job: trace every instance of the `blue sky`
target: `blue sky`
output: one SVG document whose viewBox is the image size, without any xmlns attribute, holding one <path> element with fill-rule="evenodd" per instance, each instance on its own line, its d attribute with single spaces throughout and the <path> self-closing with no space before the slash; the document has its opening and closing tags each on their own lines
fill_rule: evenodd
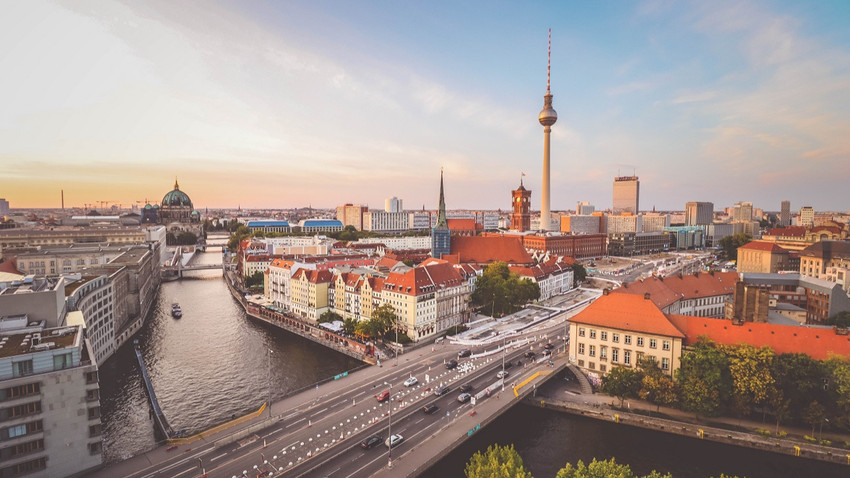
<svg viewBox="0 0 850 478">
<path fill-rule="evenodd" d="M 386 197 L 402 197 L 406 208 L 436 208 L 439 170 L 445 168 L 448 208 L 506 209 L 522 172 L 538 209 L 542 162 L 542 128 L 536 121 L 545 94 L 547 29 L 552 28 L 552 91 L 559 118 L 552 132 L 552 210 L 564 210 L 586 199 L 601 209 L 610 207 L 613 176 L 635 172 L 641 179 L 641 209 L 682 209 L 686 200 L 713 201 L 717 210 L 741 200 L 775 211 L 783 199 L 822 210 L 847 210 L 842 194 L 850 172 L 850 2 L 676 2 L 662 0 L 641 2 L 38 2 L 13 2 L 0 21 L 0 171 L 0 195 L 17 207 L 58 206 L 60 188 L 65 190 L 66 206 L 106 200 L 124 205 L 161 198 L 176 177 L 198 207 L 332 207 L 347 201 L 381 208 Z"/>
</svg>

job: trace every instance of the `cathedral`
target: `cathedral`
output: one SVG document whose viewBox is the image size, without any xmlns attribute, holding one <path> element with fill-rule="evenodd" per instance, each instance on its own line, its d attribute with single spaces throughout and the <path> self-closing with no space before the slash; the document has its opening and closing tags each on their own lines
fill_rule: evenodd
<svg viewBox="0 0 850 478">
<path fill-rule="evenodd" d="M 200 213 L 194 209 L 192 201 L 186 193 L 180 190 L 177 180 L 175 178 L 174 189 L 166 193 L 159 205 L 146 204 L 141 212 L 141 224 L 160 224 L 165 226 L 167 232 L 176 235 L 182 232 L 190 232 L 199 237 L 204 233 Z"/>
</svg>

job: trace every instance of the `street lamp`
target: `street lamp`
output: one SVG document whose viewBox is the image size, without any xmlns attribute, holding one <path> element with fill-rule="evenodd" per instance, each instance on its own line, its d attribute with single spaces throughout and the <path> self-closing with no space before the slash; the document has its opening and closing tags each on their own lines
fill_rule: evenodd
<svg viewBox="0 0 850 478">
<path fill-rule="evenodd" d="M 392 402 L 393 398 L 392 393 L 392 384 L 384 381 L 384 384 L 389 386 L 389 398 L 387 401 L 389 408 L 388 434 L 389 445 L 388 449 L 388 468 L 392 468 L 392 457 L 391 459 L 392 447 L 393 442 L 392 439 L 391 427 L 392 421 Z"/>
<path fill-rule="evenodd" d="M 506 347 L 506 336 L 503 336 L 503 353 L 502 374 L 502 391 L 506 390 L 504 386 L 505 370 Z"/>
</svg>

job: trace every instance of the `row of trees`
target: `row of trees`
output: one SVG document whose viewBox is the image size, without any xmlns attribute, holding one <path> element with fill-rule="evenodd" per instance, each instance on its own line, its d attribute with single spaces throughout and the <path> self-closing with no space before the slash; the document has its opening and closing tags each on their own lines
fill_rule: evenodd
<svg viewBox="0 0 850 478">
<path fill-rule="evenodd" d="M 702 416 L 717 416 L 723 414 L 746 416 L 760 412 L 763 420 L 770 414 L 778 427 L 785 422 L 806 423 L 814 429 L 827 423 L 842 430 L 850 430 L 850 360 L 843 357 L 834 357 L 825 361 L 816 360 L 805 354 L 795 353 L 777 354 L 768 347 L 757 348 L 749 345 L 723 346 L 702 337 L 694 346 L 683 354 L 681 366 L 677 371 L 675 382 L 660 371 L 654 359 L 646 357 L 640 361 L 636 369 L 616 367 L 603 380 L 602 391 L 620 399 L 621 406 L 624 398 L 640 398 L 657 405 L 675 406 Z"/>
<path fill-rule="evenodd" d="M 467 478 L 532 478 L 531 473 L 525 468 L 522 458 L 516 451 L 512 445 L 502 446 L 497 444 L 489 446 L 484 453 L 477 451 L 466 464 L 464 472 Z M 674 478 L 670 473 L 664 474 L 654 470 L 646 475 L 638 475 L 633 472 L 629 465 L 619 464 L 612 458 L 606 461 L 598 461 L 594 459 L 586 465 L 580 459 L 575 465 L 568 463 L 556 473 L 556 478 Z M 719 478 L 733 478 L 722 473 Z"/>
<path fill-rule="evenodd" d="M 328 311 L 320 315 L 316 322 L 321 323 L 327 323 L 340 320 L 343 322 L 343 331 L 349 334 L 358 334 L 362 336 L 374 339 L 396 340 L 396 329 L 398 329 L 398 343 L 406 343 L 410 341 L 409 337 L 401 330 L 398 322 L 398 318 L 392 305 L 388 303 L 384 303 L 374 309 L 371 318 L 358 321 L 351 318 L 344 319 L 338 314 L 332 311 Z"/>
</svg>

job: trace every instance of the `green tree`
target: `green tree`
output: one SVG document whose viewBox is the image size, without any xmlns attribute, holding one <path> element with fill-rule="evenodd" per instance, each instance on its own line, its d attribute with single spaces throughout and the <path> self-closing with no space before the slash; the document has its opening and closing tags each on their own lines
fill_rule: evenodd
<svg viewBox="0 0 850 478">
<path fill-rule="evenodd" d="M 752 237 L 750 234 L 742 233 L 733 235 L 727 236 L 721 239 L 719 243 L 724 253 L 725 258 L 728 260 L 737 260 L 737 248 L 751 241 Z"/>
<path fill-rule="evenodd" d="M 374 322 L 375 330 L 379 331 L 380 336 L 386 335 L 389 331 L 394 331 L 394 328 L 398 327 L 398 318 L 392 305 L 388 303 L 384 303 L 374 309 L 370 322 Z"/>
<path fill-rule="evenodd" d="M 850 428 L 850 359 L 843 357 L 833 357 L 824 364 L 828 372 L 827 387 L 830 393 L 830 401 L 834 406 L 836 411 L 835 416 L 838 425 L 844 427 L 845 429 Z"/>
<path fill-rule="evenodd" d="M 626 367 L 616 367 L 609 372 L 604 378 L 600 390 L 604 393 L 618 398 L 620 402 L 619 406 L 622 407 L 625 398 L 637 398 L 641 387 L 641 382 L 643 377 L 642 373 L 634 369 Z"/>
<path fill-rule="evenodd" d="M 812 436 L 815 436 L 815 428 L 823 422 L 826 417 L 826 410 L 823 405 L 816 401 L 812 401 L 804 410 L 803 417 L 806 423 L 812 426 Z"/>
<path fill-rule="evenodd" d="M 482 275 L 477 278 L 475 289 L 471 298 L 473 306 L 479 307 L 485 312 L 490 312 L 493 316 L 513 313 L 527 303 L 538 299 L 540 295 L 538 284 L 511 271 L 507 264 L 503 262 L 494 262 L 486 267 Z"/>
<path fill-rule="evenodd" d="M 684 410 L 705 416 L 715 416 L 722 412 L 726 401 L 731 395 L 732 383 L 729 371 L 729 362 L 725 354 L 715 346 L 713 342 L 703 336 L 699 338 L 690 351 L 683 353 L 680 367 L 676 373 L 680 394 L 680 402 Z"/>
<path fill-rule="evenodd" d="M 488 447 L 484 454 L 477 450 L 467 463 L 464 471 L 466 478 L 532 478 L 531 473 L 525 469 L 522 458 L 516 451 L 512 445 L 502 446 L 496 444 Z"/>
<path fill-rule="evenodd" d="M 643 373 L 641 381 L 641 385 L 638 395 L 640 398 L 656 405 L 656 411 L 658 411 L 662 405 L 667 406 L 673 405 L 676 401 L 678 397 L 676 388 L 673 380 L 660 369 L 658 365 L 658 361 L 652 356 L 645 356 L 638 362 L 638 367 Z"/>
<path fill-rule="evenodd" d="M 347 318 L 343 320 L 343 331 L 348 334 L 353 334 L 356 332 L 358 323 L 355 319 L 351 318 Z"/>
<path fill-rule="evenodd" d="M 581 264 L 575 261 L 571 266 L 574 274 L 573 284 L 574 288 L 583 283 L 587 276 L 586 268 Z"/>
<path fill-rule="evenodd" d="M 780 402 L 774 396 L 771 407 L 787 402 L 791 413 L 791 417 L 802 420 L 802 412 L 811 401 L 816 400 L 823 402 L 827 401 L 826 393 L 823 388 L 823 383 L 826 378 L 827 370 L 823 362 L 816 360 L 805 354 L 795 353 L 779 354 L 774 360 L 772 374 L 775 380 L 775 386 L 782 397 Z"/>
<path fill-rule="evenodd" d="M 653 470 L 650 474 L 640 477 L 634 474 L 628 465 L 617 464 L 615 458 L 605 461 L 598 461 L 594 459 L 586 466 L 580 459 L 575 466 L 569 463 L 556 474 L 556 478 L 672 478 L 671 474 L 663 474 Z"/>
<path fill-rule="evenodd" d="M 773 364 L 776 354 L 768 347 L 756 348 L 750 345 L 723 347 L 729 362 L 729 369 L 732 381 L 732 398 L 738 410 L 744 415 L 749 415 L 753 406 L 766 406 L 771 393 L 774 388 L 775 380 L 772 374 Z"/>
<path fill-rule="evenodd" d="M 837 313 L 828 319 L 828 324 L 836 326 L 842 328 L 850 328 L 850 312 L 846 311 Z"/>
<path fill-rule="evenodd" d="M 322 323 L 331 323 L 335 321 L 342 321 L 342 316 L 332 311 L 328 310 L 320 315 L 318 319 L 317 318 L 317 323 L 321 324 Z"/>
<path fill-rule="evenodd" d="M 259 271 L 246 278 L 245 283 L 246 287 L 260 287 L 264 285 L 264 272 Z"/>
</svg>

